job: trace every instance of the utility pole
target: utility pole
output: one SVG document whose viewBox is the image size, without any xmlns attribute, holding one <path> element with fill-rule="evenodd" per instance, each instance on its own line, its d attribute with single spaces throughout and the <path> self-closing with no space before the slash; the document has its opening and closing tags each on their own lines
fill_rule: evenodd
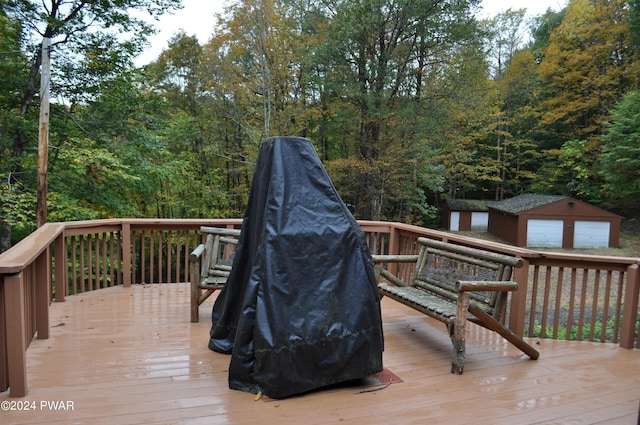
<svg viewBox="0 0 640 425">
<path fill-rule="evenodd" d="M 38 159 L 37 184 L 37 226 L 40 227 L 47 222 L 47 178 L 48 156 L 49 134 L 49 124 L 50 102 L 49 98 L 51 69 L 50 63 L 51 57 L 51 42 L 50 38 L 46 37 L 42 40 L 41 52 L 42 58 L 40 94 L 41 98 L 39 122 Z"/>
</svg>

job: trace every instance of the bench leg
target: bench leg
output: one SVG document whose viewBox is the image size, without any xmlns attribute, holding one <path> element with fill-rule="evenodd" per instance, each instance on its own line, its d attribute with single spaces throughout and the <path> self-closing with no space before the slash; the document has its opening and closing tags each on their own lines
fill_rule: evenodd
<svg viewBox="0 0 640 425">
<path fill-rule="evenodd" d="M 454 374 L 460 375 L 463 373 L 466 351 L 466 344 L 464 338 L 460 339 L 460 338 L 456 336 L 460 332 L 455 332 L 460 329 L 453 321 L 447 325 L 447 326 L 453 346 L 452 356 L 451 363 L 451 373 Z"/>
<path fill-rule="evenodd" d="M 457 301 L 457 311 L 455 320 L 449 323 L 448 327 L 453 346 L 451 369 L 451 373 L 459 375 L 463 374 L 466 352 L 466 343 L 465 339 L 466 327 L 466 316 L 469 303 L 469 295 L 463 292 L 459 294 Z"/>
<path fill-rule="evenodd" d="M 190 298 L 190 304 L 191 322 L 195 323 L 199 322 L 199 312 L 198 295 L 197 291 L 194 295 L 193 291 L 193 287 L 192 290 Z"/>
<path fill-rule="evenodd" d="M 539 358 L 539 352 L 528 344 L 521 338 L 485 312 L 475 304 L 471 303 L 469 307 L 470 312 L 476 316 L 486 327 L 496 332 L 502 336 L 515 346 L 534 360 Z"/>
</svg>

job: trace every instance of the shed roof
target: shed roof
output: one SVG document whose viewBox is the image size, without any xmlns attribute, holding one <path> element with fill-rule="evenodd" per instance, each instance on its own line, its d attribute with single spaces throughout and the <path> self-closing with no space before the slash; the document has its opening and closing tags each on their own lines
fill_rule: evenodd
<svg viewBox="0 0 640 425">
<path fill-rule="evenodd" d="M 490 207 L 496 210 L 512 214 L 517 214 L 553 203 L 569 198 L 568 196 L 560 195 L 548 195 L 528 194 L 524 194 L 506 200 L 494 202 Z"/>
<path fill-rule="evenodd" d="M 450 210 L 457 211 L 488 211 L 488 207 L 497 201 L 481 200 L 459 199 L 450 199 L 446 201 Z"/>
</svg>

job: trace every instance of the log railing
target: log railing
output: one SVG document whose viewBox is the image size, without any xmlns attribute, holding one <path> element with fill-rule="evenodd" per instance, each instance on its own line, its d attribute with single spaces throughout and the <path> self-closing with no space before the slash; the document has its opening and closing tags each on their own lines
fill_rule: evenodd
<svg viewBox="0 0 640 425">
<path fill-rule="evenodd" d="M 241 228 L 241 219 L 188 220 L 152 219 L 113 219 L 76 222 L 46 224 L 0 256 L 0 392 L 10 388 L 11 396 L 24 396 L 27 392 L 26 367 L 26 350 L 33 338 L 49 338 L 48 308 L 51 301 L 61 302 L 69 295 L 119 285 L 183 282 L 188 281 L 188 254 L 200 241 L 199 229 L 201 225 L 234 228 Z M 640 289 L 639 258 L 590 256 L 541 252 L 399 223 L 360 221 L 373 254 L 409 254 L 417 252 L 416 239 L 421 236 L 523 257 L 526 267 L 517 270 L 515 277 L 520 289 L 514 293 L 509 306 L 508 323 L 510 329 L 520 335 L 617 343 L 624 348 L 638 347 L 638 301 Z M 400 264 L 393 272 L 408 280 L 412 271 L 406 264 Z"/>
</svg>

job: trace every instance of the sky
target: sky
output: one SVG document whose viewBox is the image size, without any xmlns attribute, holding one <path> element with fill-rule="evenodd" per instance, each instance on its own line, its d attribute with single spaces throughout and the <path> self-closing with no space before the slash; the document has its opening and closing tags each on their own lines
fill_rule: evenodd
<svg viewBox="0 0 640 425">
<path fill-rule="evenodd" d="M 146 64 L 156 59 L 164 48 L 165 49 L 170 38 L 180 30 L 184 30 L 187 35 L 195 35 L 201 44 L 206 43 L 212 34 L 215 22 L 215 15 L 222 12 L 225 6 L 229 4 L 231 0 L 183 0 L 183 8 L 173 14 L 165 14 L 156 25 L 159 30 L 158 34 L 150 38 L 151 45 L 136 61 L 138 65 Z M 491 17 L 508 9 L 527 9 L 527 15 L 532 16 L 542 14 L 549 8 L 558 11 L 567 4 L 567 0 L 482 0 L 483 9 L 479 17 Z"/>
</svg>

